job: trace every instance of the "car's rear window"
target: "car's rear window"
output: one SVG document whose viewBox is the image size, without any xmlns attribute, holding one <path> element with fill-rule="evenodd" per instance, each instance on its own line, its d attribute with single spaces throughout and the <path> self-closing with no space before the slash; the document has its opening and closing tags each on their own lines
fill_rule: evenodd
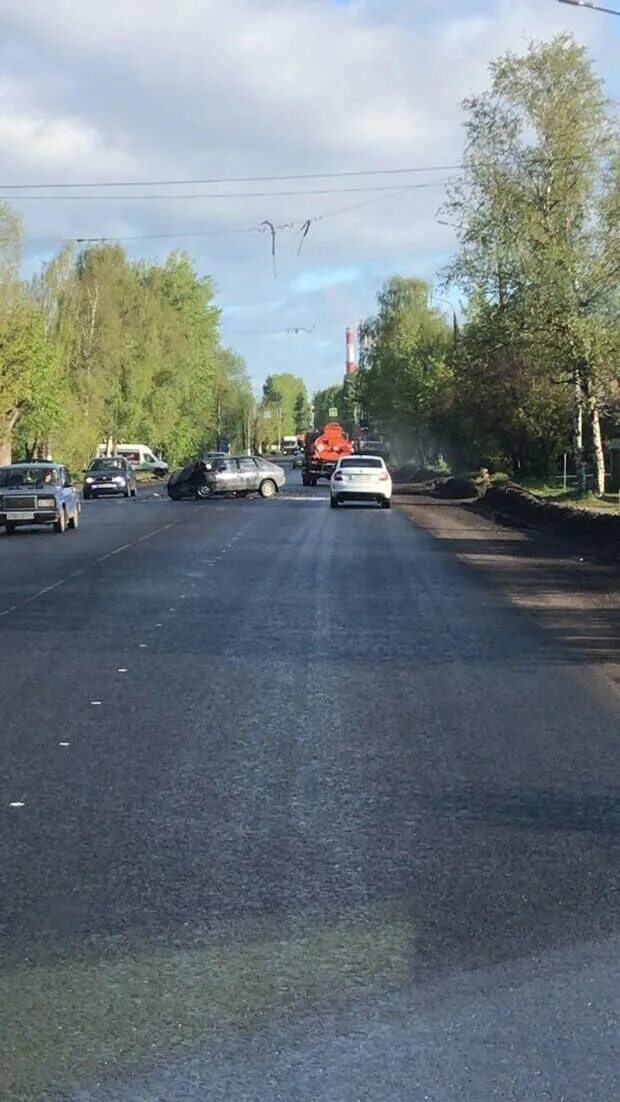
<svg viewBox="0 0 620 1102">
<path fill-rule="evenodd" d="M 89 470 L 112 469 L 124 469 L 126 461 L 124 458 L 112 457 L 103 457 L 92 461 Z"/>
<path fill-rule="evenodd" d="M 344 459 L 340 461 L 340 468 L 383 468 L 383 463 L 380 458 L 356 456 L 348 459 Z"/>
</svg>

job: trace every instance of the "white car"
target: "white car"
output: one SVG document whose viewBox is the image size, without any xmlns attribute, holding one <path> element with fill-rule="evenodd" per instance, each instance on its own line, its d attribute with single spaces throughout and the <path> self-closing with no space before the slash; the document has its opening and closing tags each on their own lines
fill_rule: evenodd
<svg viewBox="0 0 620 1102">
<path fill-rule="evenodd" d="M 383 457 L 364 454 L 343 457 L 339 460 L 330 480 L 330 506 L 334 508 L 346 501 L 373 501 L 380 504 L 382 508 L 389 509 L 391 505 L 392 489 L 392 480 Z"/>
</svg>

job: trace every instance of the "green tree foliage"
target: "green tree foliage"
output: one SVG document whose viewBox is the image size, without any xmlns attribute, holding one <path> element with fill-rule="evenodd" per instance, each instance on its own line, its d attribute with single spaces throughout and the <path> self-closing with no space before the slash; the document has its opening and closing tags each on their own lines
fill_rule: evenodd
<svg viewBox="0 0 620 1102">
<path fill-rule="evenodd" d="M 75 466 L 83 465 L 101 442 L 143 441 L 162 451 L 173 465 L 216 445 L 219 435 L 227 435 L 234 447 L 248 447 L 254 399 L 243 361 L 220 343 L 219 320 L 212 281 L 199 277 L 187 255 L 173 252 L 163 265 L 131 262 L 121 246 L 95 246 L 77 254 L 65 249 L 41 270 L 28 288 L 18 282 L 15 260 L 18 227 L 7 210 L 0 210 L 7 245 L 4 256 L 0 252 L 0 439 L 22 456 L 50 450 Z"/>
<path fill-rule="evenodd" d="M 472 331 L 464 342 L 457 370 L 461 390 L 478 394 L 475 377 L 483 366 L 493 364 L 493 373 L 486 375 L 488 400 L 501 406 L 497 438 L 498 448 L 511 448 L 509 441 L 531 439 L 523 426 L 529 423 L 555 435 L 546 448 L 549 455 L 565 444 L 568 393 L 573 403 L 573 444 L 577 469 L 583 469 L 583 420 L 588 418 L 600 492 L 605 478 L 599 412 L 617 368 L 619 284 L 618 134 L 611 111 L 584 49 L 565 34 L 548 43 L 533 43 L 522 58 L 508 52 L 491 65 L 492 86 L 488 92 L 466 101 L 466 173 L 453 187 L 447 208 L 457 224 L 461 247 L 448 278 L 463 288 L 470 298 Z M 518 378 L 530 380 L 510 400 L 516 364 Z"/>
<path fill-rule="evenodd" d="M 282 435 L 292 435 L 298 431 L 297 425 L 307 420 L 309 408 L 307 389 L 302 379 L 290 373 L 281 373 L 268 376 L 263 387 L 263 399 L 266 406 L 274 408 L 274 419 L 278 421 Z"/>
<path fill-rule="evenodd" d="M 449 404 L 452 387 L 451 353 L 453 340 L 452 330 L 443 316 L 430 305 L 428 285 L 422 280 L 397 276 L 387 282 L 378 297 L 378 312 L 361 326 L 361 351 L 357 398 L 362 404 L 365 416 L 378 423 L 395 439 L 409 439 L 422 463 L 432 459 L 440 441 L 443 419 Z"/>
<path fill-rule="evenodd" d="M 343 389 L 342 385 L 334 385 L 327 388 L 317 391 L 314 396 L 314 425 L 317 430 L 322 430 L 327 423 L 332 419 L 329 413 L 330 408 L 334 408 L 338 410 L 337 419 L 341 418 L 343 411 Z"/>
</svg>

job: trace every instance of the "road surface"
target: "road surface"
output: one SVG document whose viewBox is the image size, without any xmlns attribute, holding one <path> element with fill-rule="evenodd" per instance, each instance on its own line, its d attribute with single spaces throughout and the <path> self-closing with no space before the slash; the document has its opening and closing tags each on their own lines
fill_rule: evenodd
<svg viewBox="0 0 620 1102">
<path fill-rule="evenodd" d="M 2 878 L 0 905 L 0 1097 L 16 1102 L 224 1102 L 400 1102 L 609 1101 L 618 1095 L 618 771 L 619 697 L 586 657 L 569 648 L 398 509 L 328 509 L 325 489 L 304 490 L 295 472 L 281 498 L 174 503 L 143 489 L 137 501 L 86 502 L 79 532 L 0 535 L 0 662 Z"/>
</svg>

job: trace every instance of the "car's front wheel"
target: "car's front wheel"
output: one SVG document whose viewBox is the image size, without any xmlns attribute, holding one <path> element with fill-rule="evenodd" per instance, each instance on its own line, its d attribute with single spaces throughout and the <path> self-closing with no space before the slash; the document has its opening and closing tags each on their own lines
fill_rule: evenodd
<svg viewBox="0 0 620 1102">
<path fill-rule="evenodd" d="M 211 497 L 213 493 L 212 487 L 208 485 L 204 485 L 197 488 L 196 492 L 196 496 L 201 499 L 207 499 Z"/>
<path fill-rule="evenodd" d="M 15 534 L 16 529 L 16 525 L 10 521 L 5 524 L 5 529 L 6 535 L 11 535 Z"/>
<path fill-rule="evenodd" d="M 91 497 L 91 491 L 89 490 L 84 490 L 83 493 L 83 500 L 89 500 Z"/>
<path fill-rule="evenodd" d="M 265 499 L 273 497 L 277 492 L 277 487 L 275 482 L 270 479 L 265 479 L 261 484 L 259 490 L 260 495 Z"/>
<path fill-rule="evenodd" d="M 330 504 L 331 508 L 336 508 L 340 505 L 339 504 L 338 498 L 334 495 L 330 495 Z"/>
<path fill-rule="evenodd" d="M 67 517 L 65 508 L 63 507 L 60 513 L 58 520 L 55 521 L 53 525 L 55 531 L 62 534 L 66 531 L 67 525 Z"/>
</svg>

